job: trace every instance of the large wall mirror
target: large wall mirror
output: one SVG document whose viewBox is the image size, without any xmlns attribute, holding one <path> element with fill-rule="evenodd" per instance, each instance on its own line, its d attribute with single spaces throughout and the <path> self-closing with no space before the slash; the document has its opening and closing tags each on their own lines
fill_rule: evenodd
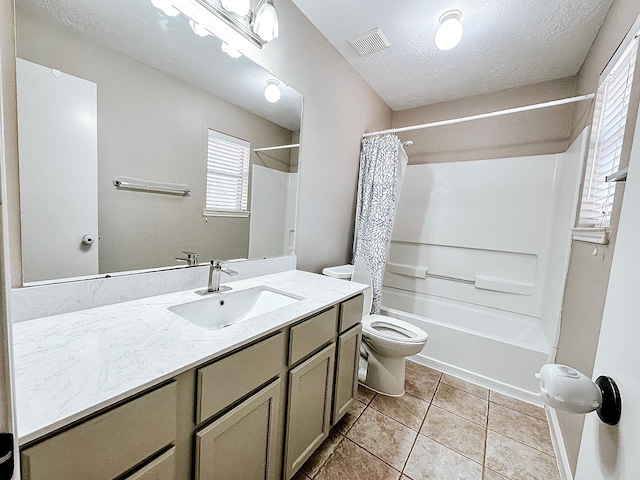
<svg viewBox="0 0 640 480">
<path fill-rule="evenodd" d="M 146 0 L 84 0 L 76 3 L 65 0 L 16 0 L 20 192 L 24 283 L 38 282 L 178 265 L 183 251 L 197 252 L 201 260 L 267 257 L 293 253 L 299 152 L 297 147 L 257 152 L 253 149 L 299 144 L 303 97 L 280 80 L 281 99 L 270 104 L 263 94 L 268 81 L 277 79 L 245 57 L 233 58 L 221 50 L 221 41 L 213 36 L 198 36 L 185 16 L 168 17 Z M 249 215 L 204 216 L 210 130 L 250 144 L 248 199 Z M 188 185 L 188 195 L 114 186 L 114 180 L 122 177 L 134 178 L 149 186 Z"/>
</svg>

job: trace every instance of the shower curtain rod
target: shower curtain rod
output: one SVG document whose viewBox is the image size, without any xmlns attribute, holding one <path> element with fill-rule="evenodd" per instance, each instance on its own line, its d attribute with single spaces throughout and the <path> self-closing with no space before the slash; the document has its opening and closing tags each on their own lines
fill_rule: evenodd
<svg viewBox="0 0 640 480">
<path fill-rule="evenodd" d="M 270 147 L 258 148 L 254 149 L 254 152 L 258 152 L 276 150 L 292 148 L 295 148 L 300 146 L 299 142 L 298 144 L 294 144 L 277 146 Z"/>
<path fill-rule="evenodd" d="M 583 95 L 536 104 L 491 112 L 487 113 L 452 119 L 405 127 L 396 128 L 363 134 L 363 138 L 390 133 L 395 133 L 435 127 L 460 123 L 487 118 L 521 112 L 549 107 L 589 100 L 593 99 L 595 95 L 592 93 Z"/>
</svg>

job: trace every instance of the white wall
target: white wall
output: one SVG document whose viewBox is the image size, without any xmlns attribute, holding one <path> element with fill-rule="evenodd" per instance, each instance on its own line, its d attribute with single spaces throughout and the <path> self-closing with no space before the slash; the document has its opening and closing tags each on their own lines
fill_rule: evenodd
<svg viewBox="0 0 640 480">
<path fill-rule="evenodd" d="M 594 368 L 593 376 L 605 375 L 613 378 L 619 387 L 622 400 L 622 415 L 619 425 L 611 426 L 601 423 L 595 414 L 587 415 L 582 436 L 576 474 L 576 480 L 617 479 L 640 479 L 640 457 L 637 452 L 640 441 L 640 382 L 638 374 L 640 363 L 640 317 L 640 278 L 638 271 L 640 264 L 640 250 L 637 243 L 640 238 L 640 216 L 637 211 L 640 200 L 640 122 L 637 121 L 624 200 L 620 217 L 618 236 L 611 271 Z"/>
</svg>

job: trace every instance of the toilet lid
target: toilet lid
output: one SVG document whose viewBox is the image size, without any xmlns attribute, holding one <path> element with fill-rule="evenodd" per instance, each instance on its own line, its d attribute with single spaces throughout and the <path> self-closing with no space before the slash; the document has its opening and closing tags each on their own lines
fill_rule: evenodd
<svg viewBox="0 0 640 480">
<path fill-rule="evenodd" d="M 363 330 L 368 334 L 404 343 L 421 343 L 426 342 L 428 334 L 425 331 L 407 322 L 402 321 L 398 319 L 381 315 L 367 315 L 362 319 Z"/>
</svg>

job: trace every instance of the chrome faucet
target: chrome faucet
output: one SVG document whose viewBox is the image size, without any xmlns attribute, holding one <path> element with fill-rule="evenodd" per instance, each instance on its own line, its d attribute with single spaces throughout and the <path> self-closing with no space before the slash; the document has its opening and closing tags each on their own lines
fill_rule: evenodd
<svg viewBox="0 0 640 480">
<path fill-rule="evenodd" d="M 210 260 L 211 264 L 209 274 L 208 289 L 198 290 L 195 293 L 202 295 L 206 295 L 223 291 L 231 290 L 231 287 L 225 286 L 220 286 L 220 280 L 221 272 L 231 276 L 237 275 L 238 272 L 223 266 L 221 260 Z"/>
<path fill-rule="evenodd" d="M 193 267 L 198 265 L 198 254 L 193 252 L 185 251 L 181 252 L 186 255 L 186 258 L 178 257 L 175 258 L 175 260 L 186 262 L 187 266 L 189 267 Z"/>
</svg>

